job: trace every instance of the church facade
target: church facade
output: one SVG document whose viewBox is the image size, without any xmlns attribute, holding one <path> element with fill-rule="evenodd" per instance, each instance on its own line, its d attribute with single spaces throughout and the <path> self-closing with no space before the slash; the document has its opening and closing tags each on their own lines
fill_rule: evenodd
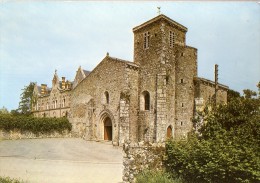
<svg viewBox="0 0 260 183">
<path fill-rule="evenodd" d="M 217 103 L 226 103 L 228 87 L 224 85 L 202 78 L 198 77 L 197 68 L 197 49 L 186 45 L 186 38 L 187 28 L 166 16 L 161 14 L 154 18 L 134 28 L 133 27 L 134 39 L 134 62 L 112 57 L 108 54 L 91 72 L 79 68 L 73 82 L 67 81 L 63 78 L 60 82 L 56 72 L 54 76 L 51 89 L 44 85 L 40 86 L 35 86 L 35 96 L 37 96 L 37 101 L 33 110 L 34 115 L 40 117 L 48 116 L 53 117 L 58 117 L 67 116 L 73 127 L 73 132 L 88 140 L 109 140 L 116 145 L 121 145 L 127 140 L 135 141 L 164 142 L 168 137 L 179 138 L 186 138 L 188 132 L 192 131 L 193 125 L 192 120 L 195 114 L 195 111 L 199 109 L 215 97 Z M 52 106 L 47 108 L 47 103 Z"/>
</svg>

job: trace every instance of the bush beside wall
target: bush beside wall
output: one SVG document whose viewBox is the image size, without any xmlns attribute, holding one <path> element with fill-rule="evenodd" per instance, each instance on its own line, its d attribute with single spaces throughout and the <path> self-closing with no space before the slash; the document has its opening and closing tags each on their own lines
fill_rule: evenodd
<svg viewBox="0 0 260 183">
<path fill-rule="evenodd" d="M 22 133 L 26 133 L 30 132 L 37 135 L 42 134 L 48 134 L 57 132 L 61 134 L 65 132 L 65 131 L 70 132 L 72 127 L 67 118 L 39 118 L 23 116 L 15 116 L 8 114 L 0 114 L 0 130 L 4 132 L 10 132 L 17 131 Z"/>
<path fill-rule="evenodd" d="M 148 170 L 141 172 L 137 175 L 136 179 L 136 183 L 181 183 L 183 182 L 179 179 L 173 179 L 170 174 L 164 171 L 161 171 Z"/>
</svg>

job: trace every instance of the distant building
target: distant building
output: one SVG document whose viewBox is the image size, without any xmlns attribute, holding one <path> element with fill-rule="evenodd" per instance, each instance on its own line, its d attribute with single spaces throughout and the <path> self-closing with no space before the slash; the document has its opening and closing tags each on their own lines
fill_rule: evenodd
<svg viewBox="0 0 260 183">
<path fill-rule="evenodd" d="M 51 89 L 44 85 L 40 88 L 36 86 L 35 93 L 38 97 L 38 101 L 34 108 L 34 115 L 41 117 L 45 116 L 56 117 L 68 116 L 69 119 L 73 126 L 73 132 L 89 140 L 111 140 L 113 144 L 120 145 L 126 140 L 158 142 L 165 141 L 168 137 L 179 138 L 185 138 L 191 130 L 193 126 L 192 121 L 196 110 L 204 106 L 208 102 L 216 99 L 217 103 L 226 103 L 228 87 L 212 81 L 198 77 L 197 72 L 197 49 L 186 45 L 186 36 L 187 28 L 180 24 L 161 14 L 154 18 L 134 28 L 133 27 L 134 39 L 134 62 L 124 60 L 112 57 L 108 54 L 90 73 L 79 69 L 73 82 L 67 81 L 63 78 L 60 82 L 56 72 L 53 79 L 53 84 Z"/>
<path fill-rule="evenodd" d="M 41 86 L 35 85 L 33 93 L 34 93 L 34 97 L 36 101 L 33 106 L 33 109 L 32 109 L 34 116 L 39 117 L 67 117 L 69 113 L 70 109 L 70 104 L 71 90 L 91 72 L 84 70 L 80 67 L 78 68 L 75 78 L 73 82 L 66 80 L 65 81 L 65 77 L 62 77 L 60 81 L 56 70 L 52 81 L 52 87 L 50 88 L 45 84 L 41 84 Z"/>
</svg>

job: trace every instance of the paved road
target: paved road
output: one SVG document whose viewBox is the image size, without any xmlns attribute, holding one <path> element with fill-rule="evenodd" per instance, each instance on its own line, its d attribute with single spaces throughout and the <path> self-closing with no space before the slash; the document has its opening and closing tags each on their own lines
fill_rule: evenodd
<svg viewBox="0 0 260 183">
<path fill-rule="evenodd" d="M 0 141 L 0 176 L 9 176 L 15 178 L 20 178 L 29 183 L 117 183 L 122 182 L 122 149 L 118 147 L 113 147 L 110 143 L 94 142 L 87 142 L 81 139 L 71 138 L 67 138 L 63 139 L 37 139 L 15 140 L 8 140 Z"/>
</svg>

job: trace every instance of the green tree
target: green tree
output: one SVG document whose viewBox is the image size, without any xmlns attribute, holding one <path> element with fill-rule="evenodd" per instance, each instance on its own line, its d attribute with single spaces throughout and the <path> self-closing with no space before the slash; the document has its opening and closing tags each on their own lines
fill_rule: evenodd
<svg viewBox="0 0 260 183">
<path fill-rule="evenodd" d="M 258 96 L 260 99 L 260 80 L 257 85 L 258 89 Z"/>
<path fill-rule="evenodd" d="M 24 87 L 22 94 L 19 96 L 21 96 L 20 99 L 18 110 L 19 113 L 25 115 L 30 115 L 31 113 L 33 94 L 33 92 L 35 84 L 34 82 L 30 82 L 30 84 L 29 85 Z"/>
<path fill-rule="evenodd" d="M 240 93 L 234 90 L 230 89 L 227 91 L 227 100 L 228 102 L 234 98 L 240 97 Z"/>
<path fill-rule="evenodd" d="M 4 105 L 0 110 L 0 114 L 8 114 L 9 113 L 7 109 L 6 107 L 5 109 Z"/>
<path fill-rule="evenodd" d="M 260 182 L 260 125 L 259 121 L 260 117 L 260 99 L 248 95 L 245 97 L 238 97 L 234 98 L 226 105 L 221 105 L 212 110 L 208 110 L 204 112 L 204 123 L 199 131 L 201 135 L 190 134 L 188 141 L 172 141 L 167 143 L 166 148 L 166 157 L 167 155 L 166 165 L 169 172 L 175 172 L 189 182 L 211 182 L 215 183 L 244 182 Z"/>
<path fill-rule="evenodd" d="M 11 115 L 16 116 L 21 115 L 18 110 L 19 109 L 13 109 L 15 110 L 11 110 L 10 113 Z"/>
<path fill-rule="evenodd" d="M 256 92 L 249 89 L 245 89 L 244 91 L 243 89 L 244 97 L 247 98 L 251 98 L 257 96 L 257 93 Z"/>
</svg>

